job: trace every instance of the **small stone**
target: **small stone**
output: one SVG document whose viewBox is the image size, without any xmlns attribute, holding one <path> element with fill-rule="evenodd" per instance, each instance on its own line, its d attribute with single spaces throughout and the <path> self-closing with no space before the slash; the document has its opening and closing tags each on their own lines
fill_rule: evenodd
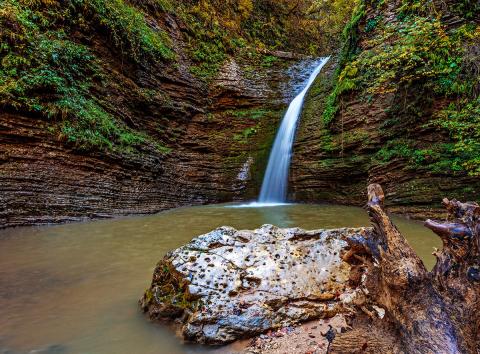
<svg viewBox="0 0 480 354">
<path fill-rule="evenodd" d="M 61 345 L 52 345 L 45 348 L 33 350 L 30 351 L 29 354 L 60 354 L 67 353 L 67 349 L 65 346 Z"/>
</svg>

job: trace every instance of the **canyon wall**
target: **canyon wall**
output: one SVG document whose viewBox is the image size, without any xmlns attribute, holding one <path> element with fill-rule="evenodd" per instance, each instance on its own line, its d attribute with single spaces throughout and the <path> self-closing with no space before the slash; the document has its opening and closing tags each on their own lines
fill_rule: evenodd
<svg viewBox="0 0 480 354">
<path fill-rule="evenodd" d="M 389 210 L 420 218 L 442 214 L 441 198 L 445 197 L 463 200 L 480 200 L 479 166 L 475 159 L 478 144 L 472 143 L 462 152 L 467 141 L 477 141 L 478 124 L 473 123 L 478 115 L 463 108 L 478 104 L 479 72 L 471 62 L 478 59 L 480 45 L 478 12 L 456 12 L 459 8 L 455 2 L 435 2 L 437 15 L 427 18 L 431 13 L 426 1 L 420 8 L 408 8 L 409 1 L 394 1 L 382 3 L 362 1 L 345 32 L 345 47 L 335 57 L 317 79 L 307 98 L 295 145 L 291 172 L 290 191 L 291 198 L 297 201 L 338 203 L 362 206 L 366 197 L 365 192 L 368 183 L 381 183 L 386 189 Z M 457 37 L 465 34 L 465 38 L 460 41 Z M 459 89 L 453 93 L 456 84 Z"/>
<path fill-rule="evenodd" d="M 339 44 L 338 28 L 352 9 L 350 2 L 338 0 L 327 3 L 302 1 L 292 11 L 288 1 L 183 1 L 177 4 L 167 0 L 129 1 L 5 1 L 0 14 L 1 63 L 0 74 L 0 227 L 52 223 L 118 215 L 151 213 L 177 206 L 253 199 L 257 196 L 275 131 L 287 105 L 310 70 L 313 62 L 288 50 L 320 56 Z M 343 48 L 336 53 L 310 89 L 297 136 L 290 179 L 290 199 L 297 201 L 363 205 L 367 183 L 378 182 L 385 186 L 389 210 L 418 217 L 438 215 L 441 196 L 476 201 L 480 196 L 480 134 L 478 130 L 480 78 L 478 1 L 382 1 L 361 0 L 344 32 Z M 322 16 L 325 11 L 335 12 L 335 16 Z"/>
<path fill-rule="evenodd" d="M 292 58 L 284 59 L 247 48 L 234 58 L 227 55 L 213 75 L 204 80 L 191 69 L 196 65 L 187 49 L 189 38 L 185 22 L 175 14 L 161 12 L 151 15 L 145 11 L 146 20 L 152 28 L 160 28 L 169 36 L 176 61 L 146 60 L 138 62 L 120 52 L 111 37 L 98 28 L 92 32 L 73 31 L 74 43 L 96 59 L 101 80 L 88 73 L 89 90 L 86 98 L 80 97 L 81 105 L 71 107 L 51 115 L 41 110 L 64 102 L 58 99 L 62 91 L 44 84 L 34 92 L 27 92 L 24 99 L 18 92 L 2 101 L 0 116 L 0 227 L 53 223 L 119 215 L 151 213 L 173 207 L 254 198 L 257 194 L 268 154 L 278 123 L 305 69 L 310 62 Z M 63 80 L 67 73 L 60 72 L 68 56 L 59 64 L 46 59 L 50 70 L 53 65 L 58 80 Z M 14 17 L 21 9 L 12 5 L 12 19 L 2 23 L 3 27 L 19 31 Z M 85 113 L 83 102 L 91 102 L 97 105 Z M 65 123 L 83 124 L 84 115 L 89 126 L 78 128 Z M 62 43 L 62 48 L 54 50 L 52 55 L 65 55 L 62 51 L 68 44 Z M 39 68 L 35 67 L 16 80 L 20 82 Z M 119 128 L 101 120 L 108 114 Z M 74 100 L 76 96 L 68 92 L 61 100 Z M 38 99 L 32 104 L 23 106 L 24 100 L 32 98 Z M 47 80 L 50 72 L 41 72 L 40 80 Z M 115 129 L 123 129 L 118 136 L 114 136 Z M 19 46 L 14 42 L 12 52 Z"/>
<path fill-rule="evenodd" d="M 283 63 L 268 69 L 261 68 L 249 79 L 244 78 L 245 67 L 232 59 L 222 69 L 217 79 L 206 88 L 189 78 L 171 77 L 166 91 L 175 103 L 167 112 L 155 102 L 149 104 L 133 94 L 138 91 L 137 83 L 121 75 L 118 82 L 129 83 L 131 87 L 122 87 L 120 92 L 105 92 L 109 97 L 127 111 L 134 124 L 150 134 L 157 134 L 161 126 L 170 133 L 169 150 L 161 153 L 153 147 L 147 145 L 138 151 L 84 151 L 61 141 L 48 130 L 49 122 L 37 116 L 10 112 L 0 112 L 0 226 L 49 223 L 135 213 L 150 213 L 182 205 L 222 202 L 256 197 L 275 130 L 294 86 L 289 84 L 289 68 L 294 62 Z M 160 85 L 165 78 L 149 77 Z"/>
</svg>

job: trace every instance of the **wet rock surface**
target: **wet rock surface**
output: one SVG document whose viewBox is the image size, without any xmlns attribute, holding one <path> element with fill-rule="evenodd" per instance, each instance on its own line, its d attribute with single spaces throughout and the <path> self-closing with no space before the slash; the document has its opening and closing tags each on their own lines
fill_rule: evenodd
<svg viewBox="0 0 480 354">
<path fill-rule="evenodd" d="M 168 254 L 158 264 L 154 273 L 152 284 L 140 301 L 142 309 L 153 320 L 175 319 L 180 325 L 183 337 L 190 341 L 209 344 L 221 344 L 298 324 L 309 320 L 332 317 L 345 310 L 355 297 L 355 290 L 348 287 L 350 268 L 340 257 L 346 245 L 345 238 L 366 236 L 372 232 L 369 228 L 306 231 L 298 228 L 280 229 L 271 225 L 265 225 L 259 229 L 252 231 L 238 231 L 229 227 L 223 227 L 194 239 L 188 244 Z"/>
</svg>

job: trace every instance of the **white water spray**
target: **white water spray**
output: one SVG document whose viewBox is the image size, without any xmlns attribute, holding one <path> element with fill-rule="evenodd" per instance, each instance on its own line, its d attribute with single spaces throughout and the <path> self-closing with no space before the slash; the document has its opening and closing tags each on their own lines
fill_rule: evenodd
<svg viewBox="0 0 480 354">
<path fill-rule="evenodd" d="M 286 203 L 289 171 L 295 134 L 306 94 L 323 67 L 328 62 L 329 57 L 321 60 L 319 64 L 311 74 L 304 88 L 294 99 L 290 104 L 278 131 L 271 151 L 258 202 L 256 206 L 265 205 L 273 205 Z"/>
</svg>

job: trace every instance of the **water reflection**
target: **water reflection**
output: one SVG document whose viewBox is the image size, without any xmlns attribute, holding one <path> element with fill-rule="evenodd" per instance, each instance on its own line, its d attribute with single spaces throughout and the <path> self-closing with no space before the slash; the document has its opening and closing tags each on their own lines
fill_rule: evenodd
<svg viewBox="0 0 480 354">
<path fill-rule="evenodd" d="M 294 225 L 293 219 L 290 217 L 289 212 L 296 207 L 293 205 L 287 205 L 283 206 L 269 208 L 261 208 L 259 211 L 261 215 L 262 220 L 262 224 L 272 224 L 281 227 L 293 227 Z"/>
<path fill-rule="evenodd" d="M 297 204 L 281 203 L 271 203 L 273 204 L 253 202 L 248 204 L 234 205 L 226 205 L 225 208 L 230 208 L 239 210 L 240 213 L 246 213 L 241 211 L 241 209 L 254 209 L 254 216 L 258 216 L 258 221 L 254 225 L 272 224 L 281 227 L 291 227 L 295 226 L 293 219 L 289 215 L 289 210 L 291 211 Z"/>
</svg>

